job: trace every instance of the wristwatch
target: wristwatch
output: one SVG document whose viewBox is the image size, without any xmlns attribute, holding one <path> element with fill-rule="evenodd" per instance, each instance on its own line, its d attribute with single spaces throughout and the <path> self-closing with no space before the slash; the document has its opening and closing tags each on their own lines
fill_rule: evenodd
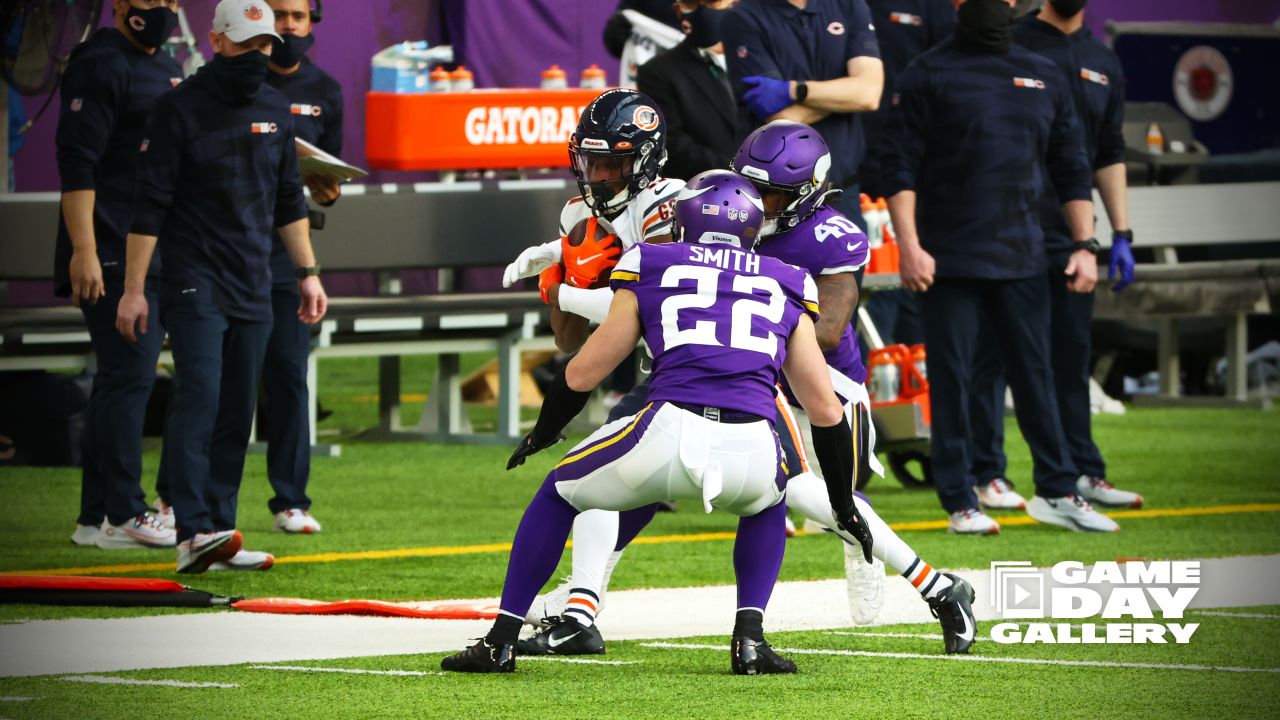
<svg viewBox="0 0 1280 720">
<path fill-rule="evenodd" d="M 1134 232 L 1131 230 L 1117 230 L 1113 232 L 1113 240 L 1117 240 L 1122 239 L 1126 240 L 1132 245 L 1134 238 Z"/>
<path fill-rule="evenodd" d="M 318 264 L 306 267 L 301 267 L 296 269 L 296 274 L 298 279 L 301 280 L 311 276 L 319 277 L 321 273 L 321 268 Z"/>
<path fill-rule="evenodd" d="M 795 94 L 795 101 L 798 103 L 802 103 L 806 100 L 808 93 L 807 81 L 796 81 Z"/>
<path fill-rule="evenodd" d="M 1090 238 L 1084 241 L 1078 241 L 1074 242 L 1074 246 L 1077 251 L 1084 250 L 1096 255 L 1099 251 L 1101 247 L 1100 244 L 1096 238 Z"/>
</svg>

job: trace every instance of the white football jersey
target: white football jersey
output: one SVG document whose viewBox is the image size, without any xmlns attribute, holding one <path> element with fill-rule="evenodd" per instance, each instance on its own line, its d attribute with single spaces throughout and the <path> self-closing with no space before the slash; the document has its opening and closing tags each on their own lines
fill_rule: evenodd
<svg viewBox="0 0 1280 720">
<path fill-rule="evenodd" d="M 686 186 L 684 180 L 658 178 L 629 202 L 622 213 L 610 221 L 600 218 L 599 223 L 609 232 L 621 240 L 624 251 L 638 243 L 670 232 L 676 195 Z M 559 233 L 562 238 L 577 224 L 591 216 L 591 210 L 579 195 L 569 200 L 561 211 Z"/>
</svg>

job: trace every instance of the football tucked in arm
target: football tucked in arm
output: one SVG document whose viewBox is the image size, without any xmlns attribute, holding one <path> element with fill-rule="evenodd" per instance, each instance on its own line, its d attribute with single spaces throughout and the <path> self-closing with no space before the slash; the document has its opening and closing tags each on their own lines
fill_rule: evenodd
<svg viewBox="0 0 1280 720">
<path fill-rule="evenodd" d="M 622 253 L 622 244 L 615 234 L 610 234 L 593 216 L 576 223 L 562 240 L 562 260 L 564 268 L 564 281 L 575 287 L 586 289 L 608 287 L 610 272 Z"/>
</svg>

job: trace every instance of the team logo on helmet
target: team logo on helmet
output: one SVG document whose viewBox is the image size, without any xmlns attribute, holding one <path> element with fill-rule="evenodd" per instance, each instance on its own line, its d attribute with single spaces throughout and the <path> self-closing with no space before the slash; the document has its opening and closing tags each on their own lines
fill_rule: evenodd
<svg viewBox="0 0 1280 720">
<path fill-rule="evenodd" d="M 845 33 L 845 28 L 843 24 L 837 21 L 833 21 L 827 26 L 827 30 L 830 34 L 838 36 Z"/>
<path fill-rule="evenodd" d="M 660 123 L 658 113 L 654 108 L 647 106 L 639 106 L 634 110 L 632 119 L 637 128 L 644 131 L 651 131 L 657 129 Z"/>
<path fill-rule="evenodd" d="M 128 21 L 130 26 L 133 30 L 141 32 L 146 28 L 146 22 L 144 18 L 138 15 L 132 15 Z"/>
<path fill-rule="evenodd" d="M 614 149 L 619 150 L 628 150 L 634 148 L 633 144 L 629 141 L 624 140 L 618 142 L 614 144 Z"/>
<path fill-rule="evenodd" d="M 249 4 L 244 11 L 244 16 L 249 20 L 255 22 L 262 19 L 264 16 L 263 10 L 256 4 Z"/>
</svg>

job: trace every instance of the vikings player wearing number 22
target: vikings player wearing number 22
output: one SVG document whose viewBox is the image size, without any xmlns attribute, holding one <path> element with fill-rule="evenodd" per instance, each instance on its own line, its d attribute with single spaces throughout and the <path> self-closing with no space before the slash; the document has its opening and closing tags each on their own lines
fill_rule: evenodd
<svg viewBox="0 0 1280 720">
<path fill-rule="evenodd" d="M 730 653 L 735 674 L 794 673 L 796 665 L 772 652 L 763 636 L 763 615 L 781 564 L 785 540 L 785 476 L 781 468 L 781 450 L 771 422 L 775 409 L 775 387 L 784 370 L 815 428 L 818 459 L 831 477 L 852 477 L 851 433 L 831 384 L 813 330 L 818 311 L 816 286 L 805 270 L 747 251 L 763 220 L 763 205 L 751 182 L 729 171 L 710 171 L 692 179 L 674 206 L 674 244 L 633 246 L 619 261 L 610 278 L 615 294 L 608 317 L 549 390 L 536 425 L 513 454 L 509 468 L 559 440 L 561 428 L 583 408 L 593 387 L 644 339 L 655 355 L 647 405 L 635 414 L 607 424 L 576 447 L 553 469 L 529 506 L 516 533 L 498 618 L 489 634 L 476 645 L 441 662 L 445 670 L 469 672 L 514 671 L 517 634 L 536 593 L 554 572 L 575 517 L 587 509 L 639 511 L 661 500 L 682 498 L 741 517 L 734 552 L 739 601 Z M 851 488 L 845 484 L 840 506 L 849 508 Z M 850 523 L 866 526 L 854 509 Z"/>
</svg>

